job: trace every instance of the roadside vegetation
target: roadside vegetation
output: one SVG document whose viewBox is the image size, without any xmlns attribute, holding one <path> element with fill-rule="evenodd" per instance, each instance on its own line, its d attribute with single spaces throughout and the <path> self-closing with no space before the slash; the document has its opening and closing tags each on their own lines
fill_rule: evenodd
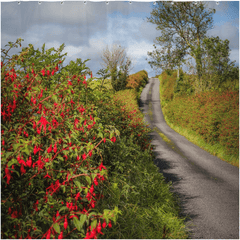
<svg viewBox="0 0 240 240">
<path fill-rule="evenodd" d="M 86 66 L 86 62 L 79 59 L 70 62 L 67 66 L 63 67 L 62 63 L 66 54 L 62 54 L 64 44 L 58 49 L 53 48 L 45 50 L 44 44 L 42 50 L 36 49 L 31 44 L 12 57 L 8 55 L 10 49 L 21 46 L 22 39 L 18 39 L 15 43 L 10 43 L 2 50 L 1 73 L 1 134 L 1 220 L 1 237 L 10 239 L 65 238 L 69 239 L 114 238 L 187 238 L 187 231 L 184 224 L 184 219 L 179 216 L 179 209 L 177 200 L 170 191 L 171 185 L 166 183 L 153 162 L 153 148 L 148 137 L 150 130 L 145 124 L 137 103 L 141 90 L 147 82 L 148 77 L 146 71 L 138 72 L 139 78 L 128 76 L 127 72 L 116 74 L 116 66 L 110 73 L 114 75 L 108 80 L 108 69 L 103 69 L 98 72 L 103 77 L 94 81 L 92 77 L 86 80 L 86 75 L 90 75 L 91 71 Z M 124 89 L 119 79 L 125 76 L 126 85 Z M 126 87 L 130 81 L 130 86 Z"/>
<path fill-rule="evenodd" d="M 170 127 L 197 145 L 235 166 L 239 166 L 239 69 L 234 62 L 230 61 L 230 48 L 228 39 L 223 40 L 216 36 L 210 36 L 206 33 L 213 27 L 213 15 L 217 11 L 207 2 L 178 2 L 174 3 L 168 2 L 160 1 L 155 4 L 150 16 L 147 20 L 156 25 L 157 30 L 161 30 L 161 35 L 157 37 L 154 45 L 154 51 L 147 53 L 150 58 L 148 62 L 153 69 L 163 72 L 159 77 L 160 81 L 160 95 L 161 103 L 166 121 Z M 161 48 L 156 48 L 158 44 Z M 181 71 L 184 67 L 185 72 Z"/>
<path fill-rule="evenodd" d="M 160 97 L 163 113 L 166 121 L 170 127 L 180 134 L 184 136 L 189 140 L 203 149 L 225 161 L 226 161 L 235 166 L 239 166 L 239 102 L 238 79 L 234 79 L 235 84 L 230 84 L 234 80 L 224 82 L 224 84 L 218 89 L 196 93 L 196 91 L 193 84 L 189 84 L 189 78 L 194 77 L 181 72 L 180 79 L 177 79 L 177 70 L 170 73 L 164 72 L 159 76 L 160 84 Z M 179 86 L 181 80 L 181 89 Z"/>
</svg>

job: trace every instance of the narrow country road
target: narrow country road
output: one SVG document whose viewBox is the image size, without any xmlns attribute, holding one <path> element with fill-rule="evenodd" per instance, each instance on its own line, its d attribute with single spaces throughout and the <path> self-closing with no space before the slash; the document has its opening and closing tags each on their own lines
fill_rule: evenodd
<svg viewBox="0 0 240 240">
<path fill-rule="evenodd" d="M 141 93 L 140 108 L 145 115 L 145 120 L 154 131 L 150 136 L 152 140 L 152 144 L 156 146 L 155 153 L 155 163 L 163 174 L 167 182 L 172 181 L 172 190 L 179 198 L 182 210 L 181 214 L 187 217 L 186 225 L 190 231 L 190 238 L 195 239 L 239 239 L 239 169 L 225 162 L 203 150 L 187 140 L 186 138 L 180 135 L 170 128 L 166 123 L 161 109 L 159 97 L 159 79 L 155 78 L 150 78 L 148 83 Z"/>
</svg>

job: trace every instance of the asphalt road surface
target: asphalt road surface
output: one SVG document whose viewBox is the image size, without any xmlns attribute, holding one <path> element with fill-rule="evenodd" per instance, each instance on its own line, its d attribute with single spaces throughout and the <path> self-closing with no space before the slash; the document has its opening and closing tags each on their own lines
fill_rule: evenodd
<svg viewBox="0 0 240 240">
<path fill-rule="evenodd" d="M 150 136 L 152 140 L 152 144 L 156 146 L 155 153 L 155 163 L 163 174 L 167 182 L 172 182 L 172 191 L 179 197 L 181 208 L 181 214 L 186 217 L 186 225 L 190 232 L 190 238 L 195 239 L 239 239 L 239 169 L 225 162 L 203 150 L 189 141 L 184 137 L 178 134 L 167 125 L 164 119 L 161 108 L 159 96 L 159 79 L 155 78 L 150 78 L 148 83 L 141 93 L 140 108 L 145 115 L 145 120 L 154 131 Z"/>
</svg>

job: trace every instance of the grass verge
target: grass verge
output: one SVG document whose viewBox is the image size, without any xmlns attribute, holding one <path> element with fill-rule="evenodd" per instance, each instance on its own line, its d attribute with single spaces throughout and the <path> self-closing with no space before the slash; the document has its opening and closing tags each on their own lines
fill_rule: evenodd
<svg viewBox="0 0 240 240">
<path fill-rule="evenodd" d="M 171 128 L 178 133 L 183 136 L 191 142 L 198 146 L 202 149 L 219 158 L 224 161 L 225 161 L 231 164 L 231 165 L 239 167 L 239 155 L 237 154 L 229 154 L 225 146 L 221 145 L 220 143 L 210 144 L 205 141 L 204 140 L 201 135 L 198 134 L 194 131 L 190 129 L 186 128 L 183 127 L 179 125 L 175 125 L 169 121 L 169 120 L 165 111 L 167 106 L 167 104 L 164 100 L 162 96 L 163 96 L 163 89 L 161 85 L 161 80 L 162 80 L 161 76 L 159 76 L 160 84 L 160 100 L 164 117 L 166 122 L 169 126 Z"/>
</svg>

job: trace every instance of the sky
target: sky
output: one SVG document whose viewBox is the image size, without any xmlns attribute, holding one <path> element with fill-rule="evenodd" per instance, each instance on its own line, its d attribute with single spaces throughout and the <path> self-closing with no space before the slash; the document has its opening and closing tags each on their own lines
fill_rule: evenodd
<svg viewBox="0 0 240 240">
<path fill-rule="evenodd" d="M 32 1 L 8 2 L 1 2 L 1 49 L 10 41 L 14 43 L 18 37 L 24 39 L 22 46 L 27 48 L 28 44 L 33 44 L 35 49 L 40 49 L 45 42 L 47 50 L 52 47 L 57 49 L 61 44 L 65 44 L 64 52 L 68 53 L 64 65 L 68 64 L 71 60 L 75 61 L 78 57 L 83 60 L 92 59 L 85 64 L 90 68 L 93 73 L 93 77 L 101 77 L 96 75 L 97 71 L 103 68 L 101 56 L 103 51 L 107 45 L 111 48 L 112 44 L 118 44 L 125 48 L 128 56 L 132 59 L 133 67 L 130 74 L 135 73 L 143 69 L 147 71 L 150 77 L 155 76 L 157 72 L 151 68 L 146 59 L 148 58 L 147 53 L 154 50 L 153 46 L 155 38 L 160 36 L 161 32 L 155 29 L 158 26 L 146 21 L 148 16 L 149 18 L 154 7 L 153 2 L 140 2 L 108 1 L 96 2 L 86 1 L 85 5 L 83 1 L 61 1 L 42 1 L 40 5 L 38 1 Z M 231 61 L 236 61 L 236 65 L 239 66 L 239 1 L 219 1 L 217 6 L 217 1 L 208 2 L 208 7 L 217 9 L 213 17 L 213 28 L 207 32 L 208 36 L 218 36 L 223 40 L 228 39 L 231 51 L 230 56 Z"/>
</svg>

